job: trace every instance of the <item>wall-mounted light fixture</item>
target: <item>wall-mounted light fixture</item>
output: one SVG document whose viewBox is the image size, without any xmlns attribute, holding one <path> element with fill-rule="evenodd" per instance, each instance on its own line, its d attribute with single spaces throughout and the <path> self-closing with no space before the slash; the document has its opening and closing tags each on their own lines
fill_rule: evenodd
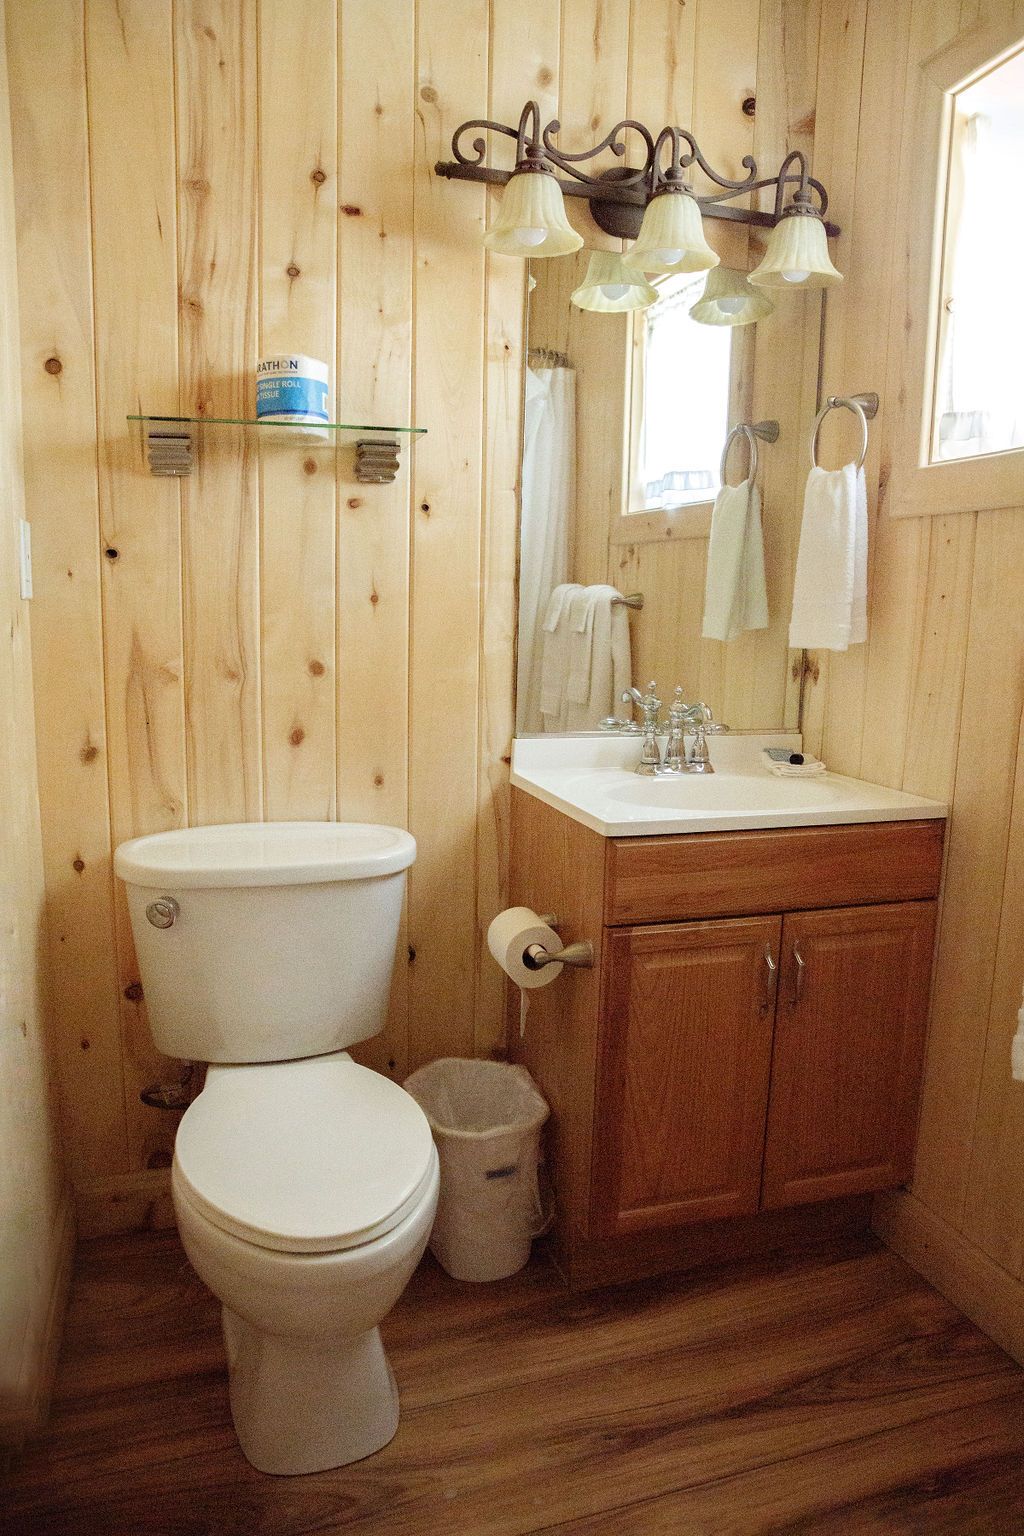
<svg viewBox="0 0 1024 1536">
<path fill-rule="evenodd" d="M 619 313 L 646 308 L 656 302 L 658 294 L 642 272 L 630 267 L 620 253 L 608 251 L 592 251 L 583 283 L 571 295 L 571 302 L 580 309 L 606 313 Z"/>
<path fill-rule="evenodd" d="M 823 219 L 823 210 L 815 206 L 811 191 L 813 184 L 808 177 L 806 159 L 800 152 L 793 152 L 785 160 L 780 171 L 780 192 L 783 177 L 791 165 L 799 167 L 799 185 L 788 204 L 777 211 L 778 221 L 773 228 L 763 260 L 749 274 L 751 284 L 769 287 L 801 286 L 813 289 L 834 285 L 844 280 L 830 260 L 827 243 L 827 228 Z"/>
<path fill-rule="evenodd" d="M 710 271 L 701 297 L 689 312 L 691 319 L 699 323 L 717 326 L 733 326 L 753 323 L 773 312 L 775 306 L 762 289 L 753 287 L 747 277 L 737 271 L 719 266 Z"/>
<path fill-rule="evenodd" d="M 707 270 L 719 264 L 719 257 L 708 245 L 704 235 L 700 208 L 692 187 L 686 181 L 685 170 L 693 161 L 697 152 L 695 142 L 687 135 L 690 151 L 684 155 L 682 130 L 669 127 L 662 130 L 655 142 L 650 168 L 650 199 L 644 211 L 638 238 L 628 256 L 628 263 L 639 270 L 660 273 L 681 273 Z M 671 145 L 671 157 L 668 166 L 662 169 L 663 149 Z"/>
<path fill-rule="evenodd" d="M 792 283 L 810 288 L 841 280 L 828 257 L 826 236 L 840 233 L 837 227 L 824 221 L 829 201 L 824 186 L 809 175 L 806 157 L 798 150 L 788 155 L 775 176 L 759 177 L 753 156 L 744 156 L 745 179 L 733 180 L 712 169 L 691 133 L 676 127 L 664 128 L 656 137 L 638 120 L 622 119 L 597 145 L 576 154 L 560 149 L 554 141 L 562 126 L 556 118 L 541 130 L 538 103 L 527 102 L 516 128 L 491 120 L 468 120 L 457 129 L 452 140 L 453 161 L 436 163 L 436 174 L 449 178 L 507 186 L 498 220 L 485 237 L 488 248 L 522 256 L 555 255 L 578 249 L 582 242 L 565 219 L 563 196 L 585 197 L 597 225 L 608 234 L 638 241 L 636 264 L 649 271 L 700 270 L 714 266 L 717 259 L 704 240 L 701 218 L 724 219 L 773 229 L 755 280 L 766 286 Z M 606 150 L 625 160 L 625 134 L 632 134 L 644 148 L 643 165 L 620 165 L 592 175 L 582 167 Z M 516 167 L 511 171 L 485 165 L 486 133 L 496 133 L 516 140 Z M 776 189 L 773 212 L 736 205 L 738 200 L 769 187 Z M 719 190 L 699 195 L 685 181 L 685 171 L 696 165 Z M 663 170 L 661 162 L 669 145 L 672 160 Z M 462 147 L 466 136 L 476 132 L 468 151 Z M 678 255 L 676 262 L 654 260 Z"/>
<path fill-rule="evenodd" d="M 515 169 L 504 176 L 507 183 L 497 220 L 483 238 L 486 247 L 499 253 L 531 258 L 557 256 L 571 253 L 583 246 L 583 240 L 567 221 L 562 195 L 553 166 L 538 142 L 540 126 L 538 104 L 531 102 L 524 109 L 516 132 L 517 150 Z M 477 140 L 474 146 L 483 154 L 483 140 Z"/>
</svg>

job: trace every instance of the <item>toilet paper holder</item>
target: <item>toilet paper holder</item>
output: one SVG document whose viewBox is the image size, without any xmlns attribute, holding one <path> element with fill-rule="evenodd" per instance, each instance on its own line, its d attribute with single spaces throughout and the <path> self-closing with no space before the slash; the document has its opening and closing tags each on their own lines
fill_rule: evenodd
<svg viewBox="0 0 1024 1536">
<path fill-rule="evenodd" d="M 528 946 L 523 955 L 524 963 L 531 969 L 538 970 L 549 964 L 557 962 L 575 968 L 592 968 L 594 964 L 594 947 L 589 941 L 578 941 L 565 946 L 557 952 L 549 952 L 538 944 Z M 551 913 L 539 914 L 541 922 L 554 929 L 558 929 L 559 921 L 556 915 Z"/>
</svg>

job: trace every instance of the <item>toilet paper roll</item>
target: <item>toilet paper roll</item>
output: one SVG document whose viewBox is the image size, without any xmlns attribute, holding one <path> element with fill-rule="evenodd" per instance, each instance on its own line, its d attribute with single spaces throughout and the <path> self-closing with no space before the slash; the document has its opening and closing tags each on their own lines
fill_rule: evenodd
<svg viewBox="0 0 1024 1536">
<path fill-rule="evenodd" d="M 493 957 L 509 977 L 521 988 L 534 989 L 546 986 L 558 976 L 564 967 L 558 962 L 545 965 L 540 969 L 533 969 L 526 962 L 525 955 L 529 945 L 539 945 L 550 953 L 558 952 L 563 946 L 558 934 L 540 919 L 536 912 L 523 906 L 505 909 L 495 917 L 488 929 L 488 946 Z"/>
</svg>

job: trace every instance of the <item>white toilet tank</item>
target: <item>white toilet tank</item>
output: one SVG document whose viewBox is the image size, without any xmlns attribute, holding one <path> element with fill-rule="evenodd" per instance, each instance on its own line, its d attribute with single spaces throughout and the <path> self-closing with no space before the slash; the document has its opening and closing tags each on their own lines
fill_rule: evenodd
<svg viewBox="0 0 1024 1536">
<path fill-rule="evenodd" d="M 253 1062 L 298 1059 L 338 1050 L 379 1033 L 385 1021 L 407 869 L 415 859 L 415 840 L 398 828 L 355 823 L 284 822 L 210 826 L 159 833 L 122 844 L 115 852 L 115 872 L 124 882 L 153 1041 L 168 1056 L 212 1062 Z"/>
</svg>

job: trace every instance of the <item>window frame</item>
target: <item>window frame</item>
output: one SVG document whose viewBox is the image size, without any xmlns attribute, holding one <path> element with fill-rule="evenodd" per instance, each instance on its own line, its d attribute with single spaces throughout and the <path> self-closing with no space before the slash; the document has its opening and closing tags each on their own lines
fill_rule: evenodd
<svg viewBox="0 0 1024 1536">
<path fill-rule="evenodd" d="M 628 377 L 624 394 L 629 403 L 621 507 L 612 520 L 610 542 L 615 546 L 706 538 L 710 535 L 714 497 L 673 507 L 631 510 L 638 484 L 643 427 L 644 355 L 646 327 L 645 310 L 633 311 L 627 358 Z M 753 377 L 754 325 L 729 327 L 731 342 L 730 393 L 727 422 L 750 419 Z"/>
<path fill-rule="evenodd" d="M 1024 503 L 1024 448 L 943 461 L 931 462 L 933 424 L 938 381 L 944 251 L 956 95 L 1017 53 L 1024 44 L 1024 25 L 1019 21 L 972 28 L 924 61 L 919 71 L 915 99 L 905 121 L 900 167 L 899 200 L 905 208 L 903 229 L 907 263 L 907 291 L 895 295 L 892 330 L 904 337 L 890 361 L 889 390 L 896 414 L 891 470 L 886 491 L 886 509 L 892 517 L 915 517 L 1016 507 Z"/>
</svg>

